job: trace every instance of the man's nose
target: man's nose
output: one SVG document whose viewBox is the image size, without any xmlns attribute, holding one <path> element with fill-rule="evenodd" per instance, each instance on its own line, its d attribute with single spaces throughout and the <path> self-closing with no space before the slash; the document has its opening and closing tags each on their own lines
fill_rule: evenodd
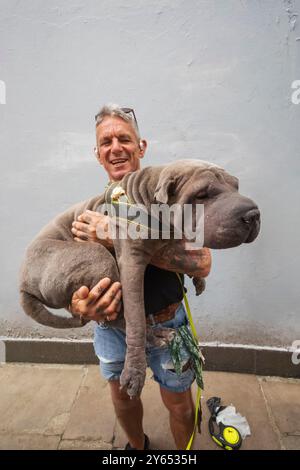
<svg viewBox="0 0 300 470">
<path fill-rule="evenodd" d="M 122 151 L 122 147 L 121 144 L 117 138 L 114 138 L 112 141 L 111 151 L 114 153 L 116 153 Z"/>
</svg>

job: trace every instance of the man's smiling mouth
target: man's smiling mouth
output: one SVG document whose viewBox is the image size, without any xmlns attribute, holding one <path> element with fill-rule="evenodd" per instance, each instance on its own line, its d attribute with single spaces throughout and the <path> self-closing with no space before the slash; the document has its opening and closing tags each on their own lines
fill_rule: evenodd
<svg viewBox="0 0 300 470">
<path fill-rule="evenodd" d="M 129 159 L 121 158 L 120 159 L 116 159 L 112 161 L 111 160 L 111 164 L 115 165 L 113 166 L 120 165 L 121 165 L 127 162 L 128 160 Z"/>
</svg>

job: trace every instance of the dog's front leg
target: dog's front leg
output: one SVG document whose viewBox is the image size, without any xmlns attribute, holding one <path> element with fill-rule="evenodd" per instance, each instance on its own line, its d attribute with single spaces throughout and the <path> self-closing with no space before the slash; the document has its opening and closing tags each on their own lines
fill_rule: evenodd
<svg viewBox="0 0 300 470">
<path fill-rule="evenodd" d="M 137 266 L 131 265 L 124 267 L 122 263 L 120 268 L 121 274 L 122 295 L 124 306 L 124 313 L 126 328 L 126 339 L 127 349 L 125 363 L 120 379 L 121 387 L 127 389 L 128 395 L 133 396 L 139 395 L 144 385 L 146 370 L 146 355 L 145 351 L 146 343 L 146 326 L 144 304 L 144 297 L 143 293 L 144 289 L 144 276 L 145 266 Z"/>
<path fill-rule="evenodd" d="M 153 242 L 140 240 L 115 240 L 114 242 L 120 274 L 120 278 L 122 287 L 122 293 L 124 308 L 124 314 L 126 326 L 126 337 L 127 349 L 125 363 L 121 376 L 120 381 L 122 388 L 126 388 L 128 395 L 135 396 L 140 394 L 144 384 L 146 371 L 146 355 L 145 351 L 146 343 L 146 324 L 144 302 L 144 274 L 146 266 L 149 262 L 154 249 Z"/>
</svg>

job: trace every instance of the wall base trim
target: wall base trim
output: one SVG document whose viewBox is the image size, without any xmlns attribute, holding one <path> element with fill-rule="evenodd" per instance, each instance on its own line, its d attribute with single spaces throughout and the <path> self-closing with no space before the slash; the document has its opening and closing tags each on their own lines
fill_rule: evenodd
<svg viewBox="0 0 300 470">
<path fill-rule="evenodd" d="M 300 378 L 300 364 L 297 365 L 292 363 L 292 351 L 282 348 L 261 347 L 245 345 L 232 345 L 209 343 L 203 344 L 203 353 L 206 359 L 205 370 L 212 371 L 222 371 L 295 378 Z M 63 340 L 27 339 L 1 338 L 2 350 L 0 361 L 9 362 L 75 364 L 97 364 L 98 360 L 94 352 L 92 340 L 70 341 Z"/>
</svg>

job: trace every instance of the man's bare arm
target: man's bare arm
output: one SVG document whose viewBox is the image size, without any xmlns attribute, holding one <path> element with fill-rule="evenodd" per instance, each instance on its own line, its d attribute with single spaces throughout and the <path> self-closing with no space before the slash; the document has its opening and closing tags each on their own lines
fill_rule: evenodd
<svg viewBox="0 0 300 470">
<path fill-rule="evenodd" d="M 198 250 L 185 250 L 185 240 L 177 240 L 170 243 L 157 252 L 151 260 L 151 264 L 163 269 L 176 272 L 183 273 L 196 277 L 207 277 L 211 268 L 211 254 L 209 249 L 204 247 Z"/>
</svg>

